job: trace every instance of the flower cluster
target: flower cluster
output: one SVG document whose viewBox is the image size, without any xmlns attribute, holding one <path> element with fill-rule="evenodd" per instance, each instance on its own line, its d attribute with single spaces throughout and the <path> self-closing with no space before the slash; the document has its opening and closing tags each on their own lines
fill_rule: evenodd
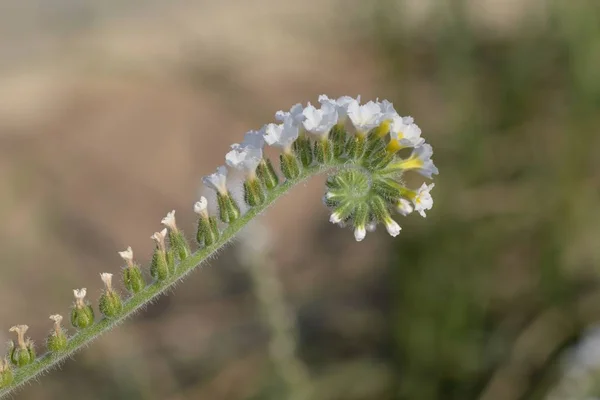
<svg viewBox="0 0 600 400">
<path fill-rule="evenodd" d="M 97 334 L 109 329 L 112 323 L 129 315 L 167 289 L 220 248 L 258 213 L 297 183 L 319 172 L 333 171 L 327 180 L 324 202 L 331 212 L 330 221 L 341 226 L 352 226 L 356 240 L 360 241 L 381 222 L 391 236 L 397 236 L 402 229 L 392 217 L 394 213 L 405 216 L 415 211 L 424 217 L 434 204 L 431 194 L 434 184 L 424 183 L 416 190 L 404 186 L 402 178 L 405 172 L 413 171 L 429 179 L 438 172 L 432 160 L 432 148 L 421 136 L 421 131 L 412 118 L 400 116 L 389 101 L 370 101 L 362 105 L 359 99 L 346 96 L 335 99 L 323 95 L 318 98 L 319 106 L 296 104 L 287 111 L 277 111 L 274 122 L 246 133 L 241 143 L 232 145 L 225 157 L 225 164 L 203 179 L 204 184 L 216 193 L 218 211 L 216 215 L 210 215 L 208 200 L 203 196 L 192 208 L 198 216 L 196 240 L 200 250 L 193 254 L 183 231 L 177 226 L 174 209 L 160 221 L 165 227 L 150 237 L 156 244 L 149 270 L 154 281 L 147 283 L 139 265 L 135 263 L 131 247 L 118 253 L 126 263 L 121 272 L 121 282 L 131 296 L 124 300 L 113 284 L 113 273 L 100 273 L 104 286 L 97 307 L 101 318 L 112 321 L 98 328 L 97 316 L 84 288 L 73 290 L 75 299 L 70 312 L 70 323 L 80 333 L 71 340 L 59 314 L 50 315 L 54 325 L 47 337 L 46 344 L 53 357 L 36 357 L 34 344 L 26 335 L 28 325 L 17 325 L 10 329 L 17 335 L 17 341 L 11 344 L 6 358 L 0 360 L 0 390 L 8 390 L 24 381 L 23 377 L 30 373 L 30 378 L 90 342 Z M 232 196 L 227 181 L 228 167 L 240 171 L 245 175 L 243 187 L 246 215 L 242 215 L 238 201 Z M 265 144 L 280 149 L 279 163 L 282 179 L 269 158 L 264 153 Z M 13 374 L 13 369 L 34 363 L 38 364 L 27 367 L 25 375 Z"/>
<path fill-rule="evenodd" d="M 324 203 L 332 209 L 331 221 L 343 225 L 353 225 L 356 240 L 363 240 L 368 229 L 373 229 L 379 223 L 383 223 L 392 236 L 398 235 L 401 229 L 391 216 L 391 211 L 405 216 L 416 210 L 423 218 L 434 203 L 430 193 L 435 184 L 424 184 L 415 191 L 401 185 L 401 175 L 407 171 L 414 171 L 429 179 L 438 171 L 431 158 L 433 153 L 432 148 L 421 136 L 421 130 L 411 117 L 399 115 L 391 102 L 385 100 L 360 103 L 360 96 L 356 98 L 345 96 L 335 99 L 322 95 L 318 97 L 319 106 L 296 104 L 287 111 L 280 110 L 274 115 L 278 123 L 270 123 L 257 130 L 247 132 L 242 143 L 231 145 L 231 151 L 225 156 L 226 165 L 244 173 L 246 177 L 244 184 L 244 200 L 250 207 L 259 206 L 266 201 L 268 195 L 280 182 L 270 160 L 264 157 L 263 151 L 265 144 L 281 149 L 280 162 L 282 175 L 289 181 L 297 180 L 304 171 L 311 171 L 326 166 L 338 167 L 337 173 L 329 181 Z M 227 166 L 220 166 L 215 173 L 204 178 L 205 185 L 216 191 L 220 218 L 223 222 L 230 223 L 240 216 L 239 208 L 227 189 Z M 405 149 L 413 149 L 404 159 L 399 154 Z"/>
</svg>

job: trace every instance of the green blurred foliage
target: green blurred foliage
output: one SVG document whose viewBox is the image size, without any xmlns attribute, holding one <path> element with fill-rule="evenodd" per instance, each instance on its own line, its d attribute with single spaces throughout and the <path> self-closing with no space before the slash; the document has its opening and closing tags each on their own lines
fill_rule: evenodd
<svg viewBox="0 0 600 400">
<path fill-rule="evenodd" d="M 394 278 L 393 327 L 398 399 L 510 399 L 543 398 L 558 376 L 557 364 L 563 349 L 578 337 L 584 327 L 597 321 L 599 306 L 587 308 L 587 300 L 598 291 L 599 232 L 596 211 L 600 198 L 600 178 L 597 159 L 600 142 L 600 3 L 596 1 L 547 2 L 545 12 L 526 15 L 503 33 L 474 24 L 464 1 L 437 1 L 432 14 L 421 25 L 408 24 L 403 2 L 380 0 L 375 12 L 374 39 L 392 85 L 388 88 L 398 110 L 418 110 L 417 120 L 436 151 L 434 158 L 441 172 L 433 193 L 436 203 L 425 224 L 407 220 L 407 234 L 396 242 L 395 259 L 391 267 Z"/>
</svg>

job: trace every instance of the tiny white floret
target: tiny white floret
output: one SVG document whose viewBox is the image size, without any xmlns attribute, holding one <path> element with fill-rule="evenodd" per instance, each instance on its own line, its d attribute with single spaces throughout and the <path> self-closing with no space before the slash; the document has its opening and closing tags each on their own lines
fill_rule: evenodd
<svg viewBox="0 0 600 400">
<path fill-rule="evenodd" d="M 339 97 L 336 101 L 335 99 L 331 99 L 326 95 L 319 95 L 318 101 L 323 105 L 328 104 L 336 108 L 338 116 L 338 124 L 343 124 L 347 120 L 348 114 L 348 108 L 350 104 L 355 103 L 360 104 L 360 95 L 358 95 L 356 99 L 349 96 L 345 96 Z"/>
<path fill-rule="evenodd" d="M 177 230 L 175 215 L 175 210 L 170 211 L 172 212 L 167 213 L 167 216 L 161 220 L 161 223 L 170 229 L 174 231 Z"/>
<path fill-rule="evenodd" d="M 354 234 L 356 241 L 361 241 L 365 238 L 366 234 L 366 230 L 364 226 L 362 227 L 356 227 L 354 231 Z"/>
<path fill-rule="evenodd" d="M 107 290 L 110 290 L 112 286 L 112 280 L 113 274 L 109 273 L 100 273 L 101 279 L 105 285 Z"/>
<path fill-rule="evenodd" d="M 195 213 L 200 215 L 205 216 L 207 215 L 207 209 L 208 203 L 207 199 L 203 196 L 201 196 L 200 200 L 194 204 L 194 211 Z"/>
<path fill-rule="evenodd" d="M 353 102 L 348 105 L 348 116 L 356 130 L 360 134 L 365 134 L 372 129 L 378 126 L 380 122 L 381 112 L 380 106 L 376 103 L 370 100 L 367 104 L 361 105 L 357 102 Z"/>
<path fill-rule="evenodd" d="M 303 113 L 304 107 L 299 102 L 291 107 L 289 113 L 282 110 L 276 112 L 275 119 L 281 122 L 287 122 L 293 125 L 298 126 L 304 121 L 305 117 Z"/>
<path fill-rule="evenodd" d="M 227 165 L 238 170 L 253 174 L 262 158 L 262 149 L 246 145 L 235 144 L 231 146 L 232 150 L 227 153 L 225 158 Z"/>
<path fill-rule="evenodd" d="M 58 314 L 54 314 L 56 315 L 50 315 L 49 319 L 50 319 L 56 323 L 56 324 L 60 324 L 62 322 L 63 318 L 63 316 Z"/>
<path fill-rule="evenodd" d="M 328 103 L 322 104 L 321 108 L 317 109 L 309 103 L 303 112 L 305 119 L 303 123 L 305 130 L 311 133 L 325 138 L 329 132 L 338 122 L 338 113 L 335 107 Z"/>
<path fill-rule="evenodd" d="M 414 208 L 422 217 L 426 217 L 425 211 L 432 209 L 433 205 L 433 199 L 430 192 L 436 184 L 433 183 L 429 184 L 423 183 L 421 187 L 417 191 L 413 201 L 415 207 Z"/>
<path fill-rule="evenodd" d="M 329 221 L 332 223 L 339 223 L 342 221 L 340 213 L 336 212 L 335 212 L 331 214 L 330 217 Z"/>
<path fill-rule="evenodd" d="M 421 136 L 421 129 L 413 121 L 412 117 L 403 117 L 397 116 L 392 119 L 390 126 L 390 140 L 399 147 L 419 147 L 424 144 L 424 140 Z"/>
<path fill-rule="evenodd" d="M 397 202 L 396 207 L 396 209 L 400 215 L 406 216 L 413 212 L 413 207 L 409 200 L 402 198 Z"/>
<path fill-rule="evenodd" d="M 299 132 L 298 126 L 291 123 L 287 119 L 285 123 L 279 124 L 268 124 L 265 129 L 264 139 L 268 145 L 282 148 L 285 151 L 290 151 L 293 143 L 298 138 Z"/>
<path fill-rule="evenodd" d="M 217 168 L 215 173 L 209 175 L 202 178 L 203 183 L 208 187 L 215 190 L 223 195 L 227 193 L 227 188 L 226 184 L 228 171 L 225 166 L 221 166 Z"/>
<path fill-rule="evenodd" d="M 390 219 L 386 221 L 385 220 L 385 224 L 387 232 L 393 237 L 394 237 L 398 236 L 401 230 L 401 228 L 394 220 Z"/>
<path fill-rule="evenodd" d="M 131 262 L 133 259 L 133 252 L 131 247 L 130 246 L 124 251 L 122 251 L 118 252 L 118 253 L 122 259 L 128 262 Z"/>
</svg>

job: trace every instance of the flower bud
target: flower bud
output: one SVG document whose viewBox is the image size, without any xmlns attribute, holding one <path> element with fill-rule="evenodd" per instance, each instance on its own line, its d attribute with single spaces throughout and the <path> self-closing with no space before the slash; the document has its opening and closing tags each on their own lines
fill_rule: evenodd
<svg viewBox="0 0 600 400">
<path fill-rule="evenodd" d="M 13 364 L 20 367 L 32 363 L 35 359 L 35 355 L 34 344 L 29 338 L 25 338 L 25 334 L 28 329 L 28 325 L 17 325 L 10 328 L 10 332 L 16 332 L 17 336 L 17 344 L 11 341 L 10 359 Z"/>
<path fill-rule="evenodd" d="M 0 360 L 0 389 L 4 388 L 11 384 L 14 378 L 11 366 L 6 358 Z"/>
<path fill-rule="evenodd" d="M 279 178 L 273 166 L 271 161 L 267 158 L 262 158 L 257 168 L 256 172 L 258 177 L 262 181 L 266 188 L 270 190 L 276 187 L 279 182 Z"/>
<path fill-rule="evenodd" d="M 176 224 L 175 215 L 175 209 L 174 211 L 169 212 L 166 217 L 162 219 L 161 223 L 168 228 L 169 241 L 173 250 L 174 255 L 181 261 L 185 260 L 191 253 L 189 246 L 182 231 L 179 230 Z"/>
<path fill-rule="evenodd" d="M 261 205 L 265 200 L 265 194 L 260 180 L 255 177 L 247 179 L 244 183 L 244 198 L 247 204 L 251 207 Z"/>
<path fill-rule="evenodd" d="M 282 172 L 285 177 L 289 180 L 295 179 L 299 176 L 300 172 L 300 167 L 297 159 L 293 153 L 287 153 L 285 152 L 280 155 L 281 167 Z"/>
<path fill-rule="evenodd" d="M 363 155 L 365 150 L 365 139 L 364 135 L 359 135 L 357 134 L 350 137 L 346 145 L 346 152 L 349 158 L 356 160 L 360 159 Z"/>
<path fill-rule="evenodd" d="M 72 309 L 71 314 L 71 322 L 74 327 L 82 329 L 87 327 L 93 324 L 94 320 L 94 312 L 92 306 L 85 300 L 86 292 L 86 288 L 74 290 L 75 302 Z"/>
<path fill-rule="evenodd" d="M 293 147 L 299 160 L 304 167 L 309 167 L 312 163 L 313 159 L 313 155 L 312 148 L 310 140 L 307 135 L 303 135 L 298 137 L 298 138 L 294 143 Z"/>
<path fill-rule="evenodd" d="M 336 124 L 332 129 L 329 136 L 333 145 L 333 157 L 338 158 L 343 154 L 346 141 L 346 135 L 347 137 L 346 131 L 343 124 Z"/>
<path fill-rule="evenodd" d="M 333 145 L 331 141 L 327 137 L 323 137 L 316 141 L 314 146 L 314 150 L 315 158 L 317 162 L 323 164 L 331 162 L 333 158 Z"/>
<path fill-rule="evenodd" d="M 66 347 L 67 343 L 67 337 L 64 329 L 61 324 L 63 317 L 57 314 L 55 315 L 51 315 L 50 319 L 54 321 L 54 328 L 50 332 L 46 340 L 48 350 L 55 352 L 62 350 Z"/>
<path fill-rule="evenodd" d="M 217 191 L 217 198 L 219 209 L 219 215 L 221 220 L 226 223 L 230 223 L 236 220 L 241 215 L 240 210 L 237 204 L 230 194 L 229 192 L 222 193 Z"/>
<path fill-rule="evenodd" d="M 119 294 L 113 290 L 112 285 L 112 274 L 108 273 L 102 273 L 101 278 L 105 286 L 104 291 L 100 297 L 99 302 L 99 308 L 101 312 L 105 317 L 110 318 L 115 316 L 119 314 L 122 310 L 122 302 Z"/>
<path fill-rule="evenodd" d="M 133 262 L 133 253 L 131 247 L 128 247 L 126 251 L 119 252 L 120 256 L 126 261 L 126 265 L 122 272 L 122 277 L 123 283 L 127 290 L 134 294 L 139 292 L 145 287 L 145 283 L 140 269 L 138 265 Z"/>
<path fill-rule="evenodd" d="M 167 229 L 164 229 L 160 232 L 154 233 L 151 238 L 155 240 L 156 246 L 152 259 L 150 268 L 151 276 L 157 281 L 163 281 L 168 277 L 171 271 L 170 263 L 172 256 L 168 257 L 165 242 L 165 238 L 167 234 Z"/>
</svg>

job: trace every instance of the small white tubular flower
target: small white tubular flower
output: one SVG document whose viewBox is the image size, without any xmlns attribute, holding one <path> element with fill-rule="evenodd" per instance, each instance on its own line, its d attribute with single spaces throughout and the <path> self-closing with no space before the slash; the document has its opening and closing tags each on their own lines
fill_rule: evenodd
<svg viewBox="0 0 600 400">
<path fill-rule="evenodd" d="M 288 122 L 295 126 L 299 126 L 304 121 L 305 117 L 303 113 L 304 107 L 299 103 L 298 103 L 291 107 L 290 112 L 286 112 L 281 110 L 276 112 L 275 119 L 281 122 Z"/>
<path fill-rule="evenodd" d="M 305 130 L 321 137 L 326 137 L 329 132 L 338 122 L 338 113 L 335 106 L 329 103 L 322 104 L 321 108 L 317 109 L 308 102 L 308 106 L 303 111 L 305 118 L 303 125 Z"/>
<path fill-rule="evenodd" d="M 106 289 L 110 291 L 112 288 L 112 280 L 113 274 L 109 273 L 101 273 L 100 275 L 103 282 L 106 288 Z"/>
<path fill-rule="evenodd" d="M 379 105 L 372 101 L 370 101 L 362 106 L 357 102 L 351 102 L 348 106 L 348 116 L 356 130 L 360 134 L 365 134 L 372 129 L 379 125 L 381 116 L 381 110 Z"/>
<path fill-rule="evenodd" d="M 155 240 L 157 244 L 161 244 L 161 242 L 164 246 L 164 242 L 167 235 L 167 230 L 166 228 L 159 232 L 155 232 L 151 237 L 151 239 Z"/>
<path fill-rule="evenodd" d="M 406 216 L 413 212 L 413 207 L 411 203 L 407 200 L 402 198 L 397 202 L 396 207 L 396 211 L 397 209 L 398 213 L 404 216 Z"/>
<path fill-rule="evenodd" d="M 433 152 L 431 145 L 425 143 L 420 146 L 415 148 L 412 155 L 411 154 L 411 159 L 417 159 L 421 165 L 417 169 L 420 174 L 431 180 L 433 174 L 438 174 L 439 172 L 437 168 L 431 159 Z"/>
<path fill-rule="evenodd" d="M 366 230 L 364 226 L 360 227 L 361 226 L 357 227 L 356 227 L 354 231 L 354 234 L 356 241 L 360 242 L 361 241 L 366 237 Z"/>
<path fill-rule="evenodd" d="M 258 149 L 262 150 L 265 145 L 264 133 L 265 134 L 266 125 L 258 131 L 254 130 L 251 130 L 245 133 L 243 142 L 242 142 L 241 146 L 255 148 L 253 149 Z"/>
<path fill-rule="evenodd" d="M 401 227 L 391 218 L 385 221 L 386 231 L 393 237 L 399 236 L 401 229 Z"/>
<path fill-rule="evenodd" d="M 55 324 L 60 325 L 63 319 L 63 316 L 58 314 L 54 314 L 56 315 L 50 315 L 49 319 L 55 322 Z"/>
<path fill-rule="evenodd" d="M 433 183 L 429 184 L 423 183 L 421 187 L 417 191 L 413 200 L 414 208 L 422 217 L 426 217 L 425 211 L 432 209 L 433 205 L 433 199 L 430 192 L 436 184 Z"/>
<path fill-rule="evenodd" d="M 129 263 L 133 261 L 133 252 L 131 247 L 130 246 L 124 251 L 118 252 L 118 253 L 122 259 Z"/>
<path fill-rule="evenodd" d="M 227 188 L 226 184 L 228 171 L 225 166 L 221 166 L 217 168 L 215 173 L 209 175 L 202 178 L 203 183 L 208 187 L 217 191 L 218 193 L 225 194 L 227 193 Z"/>
<path fill-rule="evenodd" d="M 399 116 L 392 103 L 387 100 L 382 101 L 377 103 L 380 109 L 379 123 L 383 123 L 388 121 L 392 121 L 395 118 L 399 117 Z"/>
<path fill-rule="evenodd" d="M 175 210 L 170 211 L 172 212 L 167 213 L 167 216 L 161 220 L 161 224 L 165 225 L 165 226 L 173 231 L 176 231 L 177 229 L 175 217 Z"/>
<path fill-rule="evenodd" d="M 419 147 L 423 145 L 425 141 L 421 136 L 421 129 L 415 124 L 412 117 L 401 117 L 397 115 L 392 120 L 390 126 L 390 147 L 396 150 L 406 147 Z"/>
<path fill-rule="evenodd" d="M 257 148 L 245 145 L 235 144 L 231 146 L 232 150 L 226 154 L 226 163 L 231 167 L 250 174 L 254 173 L 262 157 L 262 148 Z"/>
<path fill-rule="evenodd" d="M 85 297 L 87 292 L 86 288 L 81 288 L 83 289 L 74 289 L 73 291 L 76 302 L 76 306 L 79 307 L 84 307 L 85 305 Z"/>
<path fill-rule="evenodd" d="M 282 148 L 285 151 L 289 151 L 293 143 L 298 137 L 299 131 L 299 127 L 286 120 L 286 122 L 279 124 L 268 124 L 265 129 L 264 139 L 268 145 Z"/>
<path fill-rule="evenodd" d="M 360 100 L 360 95 L 358 95 L 356 99 L 349 96 L 344 96 L 340 97 L 336 100 L 328 98 L 328 96 L 323 94 L 319 96 L 318 101 L 323 105 L 328 104 L 336 108 L 338 115 L 338 123 L 343 124 L 346 120 L 348 116 L 348 108 L 350 104 L 355 103 L 359 104 Z"/>
<path fill-rule="evenodd" d="M 341 216 L 338 212 L 331 213 L 329 221 L 332 223 L 336 224 L 341 222 L 342 221 Z"/>
<path fill-rule="evenodd" d="M 208 203 L 207 199 L 203 196 L 201 196 L 200 200 L 194 204 L 194 212 L 202 216 L 207 216 L 208 211 L 207 210 Z"/>
</svg>

